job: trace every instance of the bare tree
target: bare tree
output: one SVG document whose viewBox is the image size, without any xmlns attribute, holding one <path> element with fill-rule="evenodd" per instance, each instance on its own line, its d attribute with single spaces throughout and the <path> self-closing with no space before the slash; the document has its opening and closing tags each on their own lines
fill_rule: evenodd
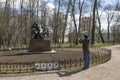
<svg viewBox="0 0 120 80">
<path fill-rule="evenodd" d="M 61 0 L 57 0 L 56 2 L 55 0 L 55 7 L 53 15 L 49 18 L 51 19 L 49 20 L 52 27 L 53 35 L 53 43 L 55 43 L 55 44 L 59 42 L 59 38 L 61 34 L 61 32 L 60 34 L 58 30 L 60 29 L 61 21 L 61 14 L 60 10 L 61 4 Z"/>
<path fill-rule="evenodd" d="M 38 24 L 39 16 L 39 6 L 40 0 L 37 0 L 37 22 Z"/>
<path fill-rule="evenodd" d="M 113 6 L 109 4 L 104 8 L 104 9 L 106 13 L 107 23 L 107 38 L 109 42 L 110 36 L 110 27 L 111 23 L 113 20 L 114 16 L 114 12 L 112 12 Z"/>
<path fill-rule="evenodd" d="M 115 17 L 115 22 L 112 26 L 111 28 L 112 32 L 113 40 L 113 44 L 118 43 L 120 43 L 120 37 L 119 39 L 120 31 L 120 11 L 119 13 L 120 9 L 120 1 L 118 0 L 115 2 L 114 8 L 115 6 L 115 9 L 114 9 L 117 14 L 115 14 L 114 19 Z"/>
<path fill-rule="evenodd" d="M 100 37 L 103 43 L 105 42 L 103 36 L 102 37 L 101 26 L 101 19 L 100 18 L 102 13 L 102 11 L 100 15 L 99 13 L 99 9 L 98 8 L 101 7 L 101 1 L 99 0 L 98 2 L 97 9 L 97 17 L 99 26 L 98 29 L 98 34 L 99 32 L 98 39 L 98 43 L 99 41 L 99 34 L 100 36 Z"/>
<path fill-rule="evenodd" d="M 1 21 L 0 26 L 0 48 L 3 44 L 3 28 L 4 30 L 3 23 L 3 6 L 1 6 L 5 3 L 1 2 L 0 3 L 0 23 Z"/>
<path fill-rule="evenodd" d="M 71 10 L 72 20 L 75 28 L 74 32 L 75 30 L 75 37 L 74 35 L 75 39 L 75 43 L 78 44 L 79 36 L 81 32 L 81 28 L 82 24 L 81 26 L 82 21 L 82 17 L 83 11 L 86 6 L 85 5 L 85 0 L 77 0 L 79 1 L 75 0 L 71 0 L 70 2 L 71 6 Z M 75 18 L 76 13 L 77 11 L 79 15 L 78 20 L 76 20 L 76 16 Z"/>
<path fill-rule="evenodd" d="M 78 35 L 80 35 L 81 23 L 82 16 L 84 4 L 85 4 L 85 0 L 81 1 L 82 0 L 79 0 L 78 4 L 79 6 L 78 5 L 79 9 L 79 24 L 78 31 Z"/>
<path fill-rule="evenodd" d="M 11 17 L 10 4 L 10 0 L 6 0 L 5 4 L 4 15 L 4 21 L 3 19 L 4 23 L 4 27 L 3 25 L 4 29 L 4 36 L 5 34 L 4 39 L 4 45 L 9 46 L 10 46 L 11 35 L 10 31 L 11 33 L 10 29 L 9 24 L 10 26 L 10 17 L 11 19 L 10 15 Z"/>
<path fill-rule="evenodd" d="M 97 0 L 94 0 L 93 11 L 93 23 L 92 21 L 93 24 L 91 34 L 91 44 L 93 45 L 95 41 L 94 40 L 95 34 L 96 22 L 96 12 L 97 4 Z"/>
<path fill-rule="evenodd" d="M 72 19 L 74 23 L 75 31 L 75 36 L 76 34 L 75 39 L 75 43 L 78 44 L 78 33 L 77 29 L 78 31 L 77 26 L 75 15 L 75 10 L 76 4 L 76 0 L 71 0 L 71 11 Z"/>
</svg>

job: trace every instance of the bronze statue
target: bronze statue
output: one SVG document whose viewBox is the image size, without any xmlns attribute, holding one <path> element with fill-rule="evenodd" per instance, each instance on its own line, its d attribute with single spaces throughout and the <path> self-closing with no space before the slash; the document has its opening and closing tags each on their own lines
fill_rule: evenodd
<svg viewBox="0 0 120 80">
<path fill-rule="evenodd" d="M 47 28 L 44 26 L 40 26 L 36 23 L 34 23 L 31 28 L 31 39 L 39 40 L 43 40 L 49 36 L 49 33 L 48 28 Z"/>
</svg>

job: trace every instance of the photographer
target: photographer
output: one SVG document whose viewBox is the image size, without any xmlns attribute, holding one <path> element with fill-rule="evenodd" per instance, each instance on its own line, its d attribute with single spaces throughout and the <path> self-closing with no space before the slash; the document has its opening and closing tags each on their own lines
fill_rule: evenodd
<svg viewBox="0 0 120 80">
<path fill-rule="evenodd" d="M 85 69 L 89 68 L 89 53 L 90 55 L 89 46 L 89 42 L 90 40 L 87 35 L 84 35 L 84 39 L 80 39 L 79 42 L 82 43 L 83 54 L 84 60 L 84 65 L 83 69 Z"/>
</svg>

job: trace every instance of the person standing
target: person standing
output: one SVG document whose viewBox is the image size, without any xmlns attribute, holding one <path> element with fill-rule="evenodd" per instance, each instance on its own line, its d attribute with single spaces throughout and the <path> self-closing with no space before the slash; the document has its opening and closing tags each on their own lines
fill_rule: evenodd
<svg viewBox="0 0 120 80">
<path fill-rule="evenodd" d="M 84 60 L 84 65 L 83 69 L 85 69 L 89 68 L 89 53 L 90 55 L 89 46 L 89 42 L 90 40 L 87 35 L 84 35 L 84 39 L 80 39 L 80 43 L 82 43 L 83 54 Z"/>
</svg>

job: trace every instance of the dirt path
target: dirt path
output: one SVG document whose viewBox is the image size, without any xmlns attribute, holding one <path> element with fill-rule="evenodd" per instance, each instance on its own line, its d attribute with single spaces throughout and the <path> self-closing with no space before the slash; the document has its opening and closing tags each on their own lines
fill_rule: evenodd
<svg viewBox="0 0 120 80">
<path fill-rule="evenodd" d="M 72 74 L 73 75 L 63 76 L 61 78 L 61 76 L 55 73 L 49 74 L 29 75 L 23 76 L 5 77 L 1 77 L 0 80 L 120 80 L 120 45 L 116 45 L 116 46 L 107 47 L 107 48 L 112 50 L 112 56 L 111 60 L 103 64 L 89 68 L 90 69 L 82 71 Z"/>
</svg>

